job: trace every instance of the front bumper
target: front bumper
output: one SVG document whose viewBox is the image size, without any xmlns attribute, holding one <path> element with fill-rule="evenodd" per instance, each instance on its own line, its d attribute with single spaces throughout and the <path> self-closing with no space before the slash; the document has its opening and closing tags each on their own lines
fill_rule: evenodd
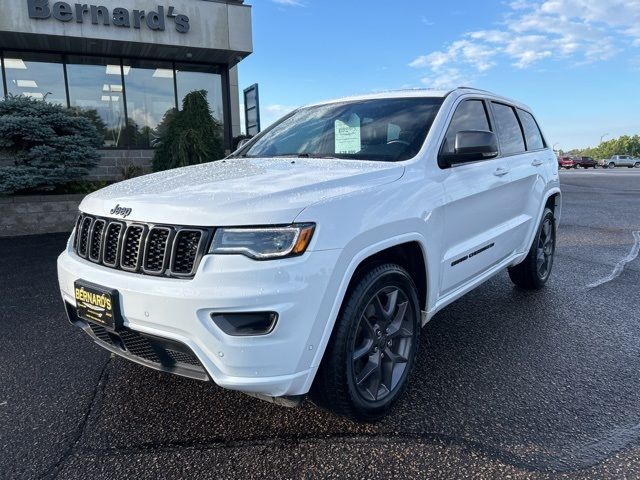
<svg viewBox="0 0 640 480">
<path fill-rule="evenodd" d="M 63 301 L 69 305 L 72 319 L 75 305 L 74 282 L 80 279 L 118 291 L 125 328 L 142 334 L 172 341 L 182 345 L 196 357 L 208 376 L 217 384 L 225 388 L 274 397 L 301 395 L 308 392 L 317 368 L 313 361 L 330 313 L 323 300 L 340 254 L 339 250 L 308 252 L 300 257 L 273 261 L 259 262 L 237 255 L 205 256 L 193 280 L 159 278 L 120 271 L 97 265 L 80 258 L 68 246 L 58 259 L 58 274 Z M 263 336 L 241 337 L 229 336 L 216 326 L 210 317 L 212 313 L 258 312 L 273 311 L 280 315 L 273 332 Z M 126 350 L 109 349 L 126 357 Z M 173 373 L 186 374 L 174 369 Z M 102 341 L 97 343 L 108 348 Z"/>
</svg>

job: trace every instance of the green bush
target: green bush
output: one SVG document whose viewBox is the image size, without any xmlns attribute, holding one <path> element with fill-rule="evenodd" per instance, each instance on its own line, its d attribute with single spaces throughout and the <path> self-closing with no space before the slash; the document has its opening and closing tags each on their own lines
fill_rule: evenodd
<svg viewBox="0 0 640 480">
<path fill-rule="evenodd" d="M 156 149 L 153 162 L 154 171 L 159 171 L 218 160 L 224 157 L 222 127 L 211 114 L 206 91 L 202 90 L 189 93 L 184 98 L 182 111 L 170 110 L 157 129 L 156 134 L 158 139 L 155 145 Z"/>
<path fill-rule="evenodd" d="M 19 96 L 12 96 L 0 103 L 0 158 L 9 160 L 10 165 L 0 166 L 0 194 L 7 194 L 25 191 L 49 189 L 84 177 L 100 158 L 97 149 L 103 145 L 103 139 L 92 122 L 87 118 L 76 111 L 41 101 Z"/>
<path fill-rule="evenodd" d="M 109 185 L 109 182 L 105 181 L 92 181 L 82 180 L 80 181 L 72 182 L 62 185 L 56 187 L 51 193 L 54 194 L 89 194 L 101 189 Z"/>
</svg>

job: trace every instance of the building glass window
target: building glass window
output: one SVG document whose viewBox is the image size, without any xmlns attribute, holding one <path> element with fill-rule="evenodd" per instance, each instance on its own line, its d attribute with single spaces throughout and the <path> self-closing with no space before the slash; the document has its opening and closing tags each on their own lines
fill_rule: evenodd
<svg viewBox="0 0 640 480">
<path fill-rule="evenodd" d="M 181 64 L 176 64 L 176 78 L 178 98 L 178 107 L 182 109 L 182 104 L 185 96 L 189 93 L 194 91 L 205 90 L 207 93 L 207 98 L 212 116 L 222 127 L 224 124 L 222 78 L 219 67 L 207 65 Z"/>
<path fill-rule="evenodd" d="M 125 147 L 123 135 L 125 123 L 125 114 L 120 60 L 107 58 L 68 56 L 67 72 L 70 106 L 81 110 L 83 114 L 92 120 L 104 138 L 104 147 Z"/>
<path fill-rule="evenodd" d="M 67 105 L 62 57 L 57 55 L 30 53 L 20 53 L 6 51 L 4 55 L 4 62 L 8 94 L 13 95 L 22 95 L 56 104 Z"/>
<path fill-rule="evenodd" d="M 223 66 L 180 63 L 165 62 L 139 59 L 126 59 L 92 56 L 69 55 L 64 59 L 62 55 L 43 53 L 5 51 L 3 55 L 5 77 L 8 95 L 21 95 L 78 109 L 94 123 L 104 138 L 104 148 L 152 148 L 167 113 L 181 107 L 185 96 L 191 92 L 202 90 L 206 91 L 211 114 L 221 127 L 221 136 L 224 131 Z M 2 72 L 0 68 L 0 94 L 4 94 Z M 65 61 L 66 63 L 67 85 L 65 86 Z"/>
<path fill-rule="evenodd" d="M 153 147 L 157 138 L 157 130 L 167 113 L 176 108 L 174 84 L 174 72 L 172 64 L 168 62 L 154 62 L 142 60 L 125 60 L 123 70 L 126 92 L 128 117 L 125 132 L 126 142 L 128 146 L 135 148 L 146 148 Z"/>
</svg>

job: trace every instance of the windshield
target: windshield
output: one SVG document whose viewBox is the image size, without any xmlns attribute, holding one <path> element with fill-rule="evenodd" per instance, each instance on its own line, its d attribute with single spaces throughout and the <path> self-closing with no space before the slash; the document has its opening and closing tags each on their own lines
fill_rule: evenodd
<svg viewBox="0 0 640 480">
<path fill-rule="evenodd" d="M 422 98 L 381 99 L 339 103 L 303 108 L 284 118 L 239 152 L 236 156 L 247 157 L 279 157 L 283 156 L 387 161 L 392 162 L 405 160 L 414 157 L 419 151 L 442 103 L 442 98 Z"/>
</svg>

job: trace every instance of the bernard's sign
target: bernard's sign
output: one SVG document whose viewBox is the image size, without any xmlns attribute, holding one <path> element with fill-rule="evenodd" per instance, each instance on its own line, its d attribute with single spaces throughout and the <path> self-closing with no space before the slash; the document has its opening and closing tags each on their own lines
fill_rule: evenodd
<svg viewBox="0 0 640 480">
<path fill-rule="evenodd" d="M 187 33 L 190 28 L 188 16 L 176 13 L 174 7 L 170 6 L 166 8 L 158 5 L 156 11 L 134 10 L 130 11 L 124 8 L 115 8 L 111 11 L 106 7 L 78 3 L 72 4 L 60 1 L 50 4 L 49 0 L 27 0 L 29 17 L 33 19 L 48 19 L 52 17 L 60 22 L 69 22 L 74 21 L 78 23 L 90 22 L 95 25 L 101 24 L 107 26 L 112 25 L 116 27 L 140 29 L 144 24 L 148 28 L 155 31 L 165 31 L 167 21 L 174 21 L 176 32 Z"/>
</svg>

